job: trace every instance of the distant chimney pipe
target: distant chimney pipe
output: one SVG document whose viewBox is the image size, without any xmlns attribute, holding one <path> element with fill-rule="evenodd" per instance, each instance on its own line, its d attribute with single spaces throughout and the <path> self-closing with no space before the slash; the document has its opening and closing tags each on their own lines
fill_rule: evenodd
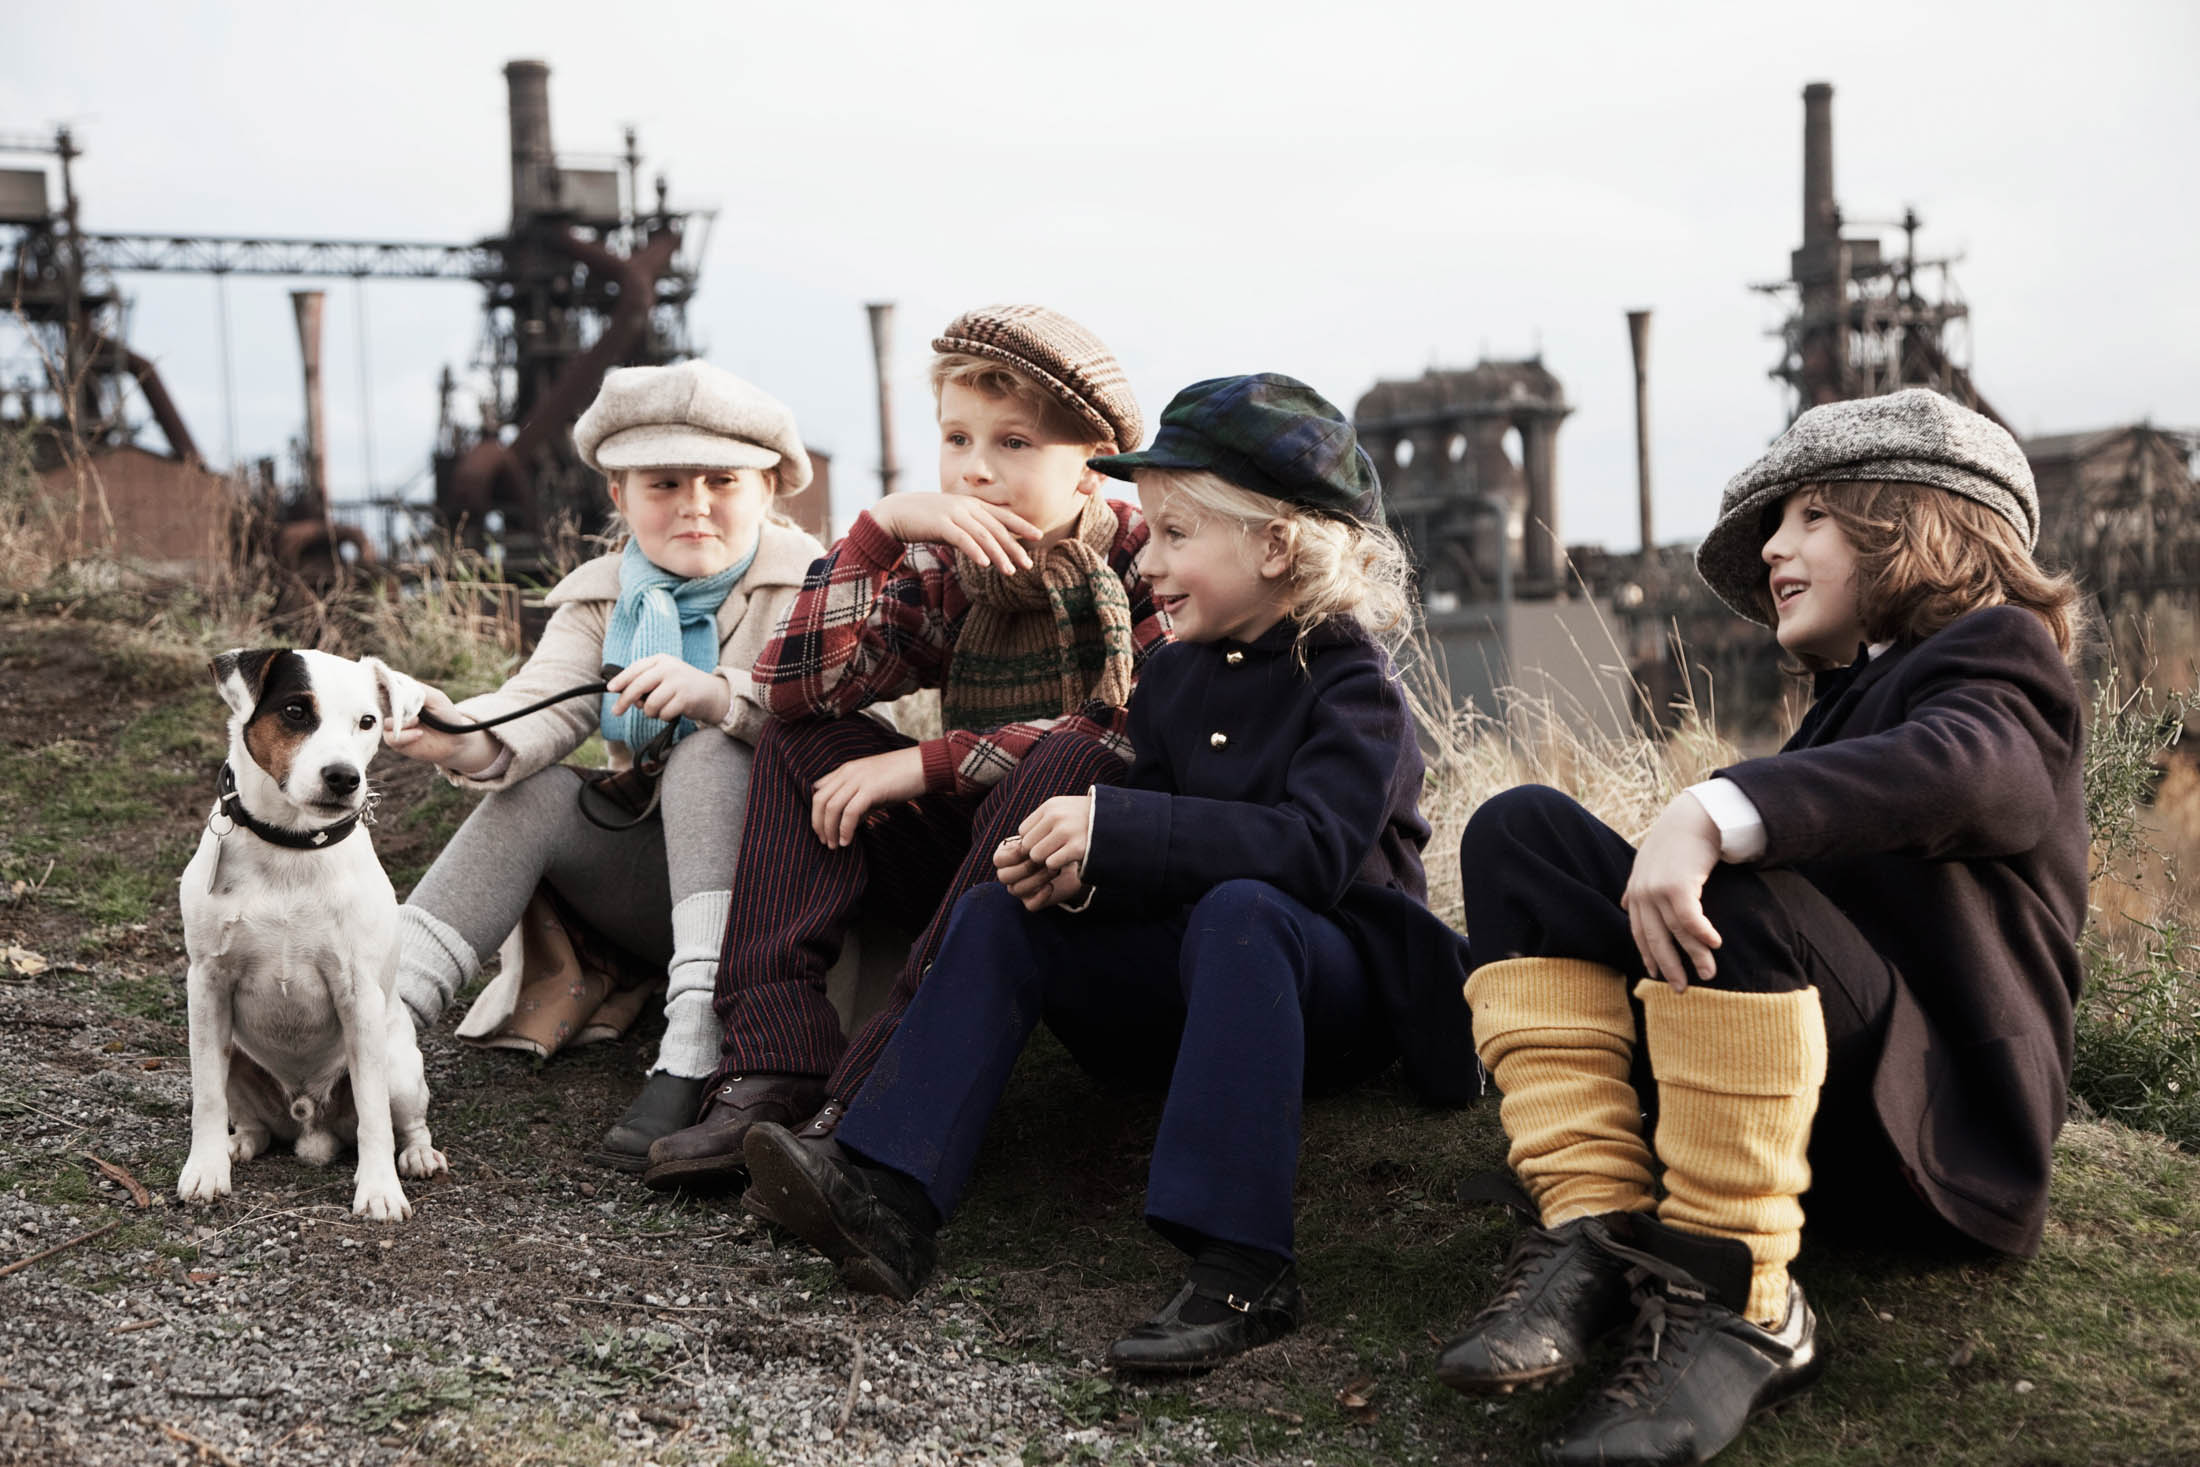
<svg viewBox="0 0 2200 1467">
<path fill-rule="evenodd" d="M 552 140 L 547 85 L 549 66 L 538 60 L 513 60 L 503 69 L 508 80 L 512 179 L 512 216 L 515 227 L 556 207 L 556 167 Z"/>
<path fill-rule="evenodd" d="M 882 495 L 894 493 L 899 472 L 894 443 L 891 397 L 891 340 L 894 306 L 892 302 L 874 302 L 867 305 L 873 347 L 877 392 L 880 457 L 879 470 Z"/>
<path fill-rule="evenodd" d="M 322 323 L 325 295 L 321 290 L 304 290 L 291 292 L 302 355 L 306 414 L 305 465 L 308 492 L 317 504 L 321 519 L 333 525 L 328 489 L 324 407 L 321 374 Z"/>
<path fill-rule="evenodd" d="M 1632 353 L 1635 391 L 1636 445 L 1640 531 L 1640 544 L 1647 574 L 1650 554 L 1655 548 L 1653 524 L 1647 397 L 1647 357 L 1651 310 L 1628 311 L 1627 316 Z"/>
<path fill-rule="evenodd" d="M 1837 211 L 1833 170 L 1833 146 L 1831 108 L 1833 89 L 1830 83 L 1816 82 L 1804 88 L 1805 119 L 1803 207 L 1803 240 L 1805 247 L 1831 241 L 1837 233 Z"/>
</svg>

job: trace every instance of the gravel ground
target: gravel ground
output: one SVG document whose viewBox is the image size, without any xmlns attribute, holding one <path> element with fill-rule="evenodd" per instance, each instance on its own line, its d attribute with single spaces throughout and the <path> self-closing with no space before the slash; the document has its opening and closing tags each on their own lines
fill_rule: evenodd
<svg viewBox="0 0 2200 1467">
<path fill-rule="evenodd" d="M 782 1463 L 1150 1460 L 1209 1456 L 1212 1444 L 1194 1423 L 1145 1418 L 1135 1389 L 1119 1392 L 1112 1415 L 1079 1427 L 1060 1402 L 1094 1390 L 1090 1359 L 1038 1359 L 1005 1344 L 984 1303 L 930 1292 L 909 1308 L 847 1296 L 819 1262 L 775 1246 L 758 1225 L 726 1207 L 666 1203 L 627 1179 L 573 1165 L 559 1146 L 526 1146 L 497 1161 L 444 1121 L 453 1175 L 410 1187 L 417 1211 L 408 1224 L 374 1225 L 350 1217 L 348 1160 L 322 1171 L 280 1154 L 239 1167 L 235 1195 L 214 1208 L 185 1208 L 170 1195 L 185 1138 L 188 1079 L 179 1030 L 157 1021 L 106 1016 L 41 982 L 0 984 L 0 1063 L 7 1077 L 0 1256 L 22 1259 L 107 1224 L 115 1228 L 0 1281 L 0 1457 L 16 1462 L 519 1462 L 536 1446 L 551 1460 L 720 1461 L 740 1450 Z M 436 1038 L 429 1065 L 461 1097 L 476 1083 L 513 1090 L 511 1056 L 476 1055 Z M 147 1208 L 87 1158 L 96 1154 L 145 1186 Z"/>
</svg>

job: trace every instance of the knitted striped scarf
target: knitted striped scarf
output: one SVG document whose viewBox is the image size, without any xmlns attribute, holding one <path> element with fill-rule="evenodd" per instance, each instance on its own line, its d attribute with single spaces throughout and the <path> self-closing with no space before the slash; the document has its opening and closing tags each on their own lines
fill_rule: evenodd
<svg viewBox="0 0 2200 1467">
<path fill-rule="evenodd" d="M 986 732 L 1009 724 L 1068 715 L 1097 700 L 1117 707 L 1126 706 L 1131 687 L 1134 641 L 1129 598 L 1108 558 L 1118 531 L 1117 517 L 1103 495 L 1088 496 L 1074 533 L 1038 556 L 1033 567 L 1010 576 L 970 558 L 960 559 L 956 575 L 973 603 L 960 627 L 942 691 L 942 717 L 946 729 Z"/>
</svg>

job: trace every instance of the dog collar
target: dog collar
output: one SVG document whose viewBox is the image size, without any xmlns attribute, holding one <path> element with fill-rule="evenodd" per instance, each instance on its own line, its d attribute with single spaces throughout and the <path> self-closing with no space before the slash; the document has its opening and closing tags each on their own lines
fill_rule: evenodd
<svg viewBox="0 0 2200 1467">
<path fill-rule="evenodd" d="M 265 841 L 286 848 L 302 850 L 325 849 L 345 839 L 359 823 L 360 815 L 355 813 L 319 830 L 298 832 L 271 825 L 252 815 L 243 805 L 232 767 L 225 761 L 221 768 L 217 785 L 217 808 L 220 813 Z"/>
</svg>

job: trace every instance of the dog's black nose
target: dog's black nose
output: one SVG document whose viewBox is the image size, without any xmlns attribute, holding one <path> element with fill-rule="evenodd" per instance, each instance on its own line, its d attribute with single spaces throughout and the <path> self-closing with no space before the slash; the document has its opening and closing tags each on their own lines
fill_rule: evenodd
<svg viewBox="0 0 2200 1467">
<path fill-rule="evenodd" d="M 332 793 L 348 795 L 357 789 L 361 782 L 360 770 L 348 765 L 333 764 L 324 767 L 321 774 L 324 784 Z"/>
</svg>

